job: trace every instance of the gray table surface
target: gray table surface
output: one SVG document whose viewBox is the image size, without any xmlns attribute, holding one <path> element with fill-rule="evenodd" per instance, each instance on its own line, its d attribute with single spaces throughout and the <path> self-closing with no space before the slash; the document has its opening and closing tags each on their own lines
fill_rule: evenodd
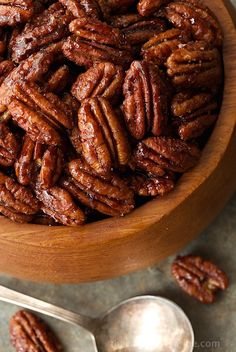
<svg viewBox="0 0 236 352">
<path fill-rule="evenodd" d="M 181 306 L 189 317 L 193 325 L 196 341 L 195 351 L 212 351 L 235 352 L 236 348 L 236 258 L 235 254 L 236 242 L 236 193 L 215 221 L 202 233 L 200 237 L 183 250 L 182 253 L 194 253 L 202 255 L 215 261 L 220 267 L 226 271 L 230 279 L 230 286 L 228 290 L 219 296 L 217 302 L 210 306 L 204 306 L 182 292 L 173 281 L 170 275 L 170 266 L 175 256 L 170 257 L 157 265 L 140 272 L 110 280 L 93 283 L 74 285 L 60 285 L 38 284 L 28 282 L 9 277 L 0 276 L 0 283 L 6 286 L 77 312 L 94 316 L 101 314 L 114 305 L 123 300 L 133 296 L 144 294 L 154 294 L 164 296 L 171 299 Z M 63 344 L 65 352 L 93 352 L 90 338 L 83 330 L 49 318 L 45 318 L 60 338 Z M 0 352 L 14 352 L 9 342 L 8 324 L 11 316 L 19 309 L 14 306 L 0 302 Z M 235 8 L 236 0 L 231 0 Z"/>
</svg>

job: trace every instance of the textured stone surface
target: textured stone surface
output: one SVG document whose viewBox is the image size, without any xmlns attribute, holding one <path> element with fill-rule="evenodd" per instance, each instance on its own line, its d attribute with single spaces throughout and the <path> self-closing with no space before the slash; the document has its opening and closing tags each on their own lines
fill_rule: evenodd
<svg viewBox="0 0 236 352">
<path fill-rule="evenodd" d="M 36 284 L 18 280 L 13 278 L 0 276 L 0 283 L 9 287 L 77 312 L 94 316 L 101 314 L 117 303 L 132 296 L 144 294 L 152 294 L 164 296 L 171 299 L 181 306 L 188 315 L 193 325 L 196 339 L 196 346 L 195 351 L 213 351 L 231 352 L 236 351 L 236 321 L 235 317 L 236 297 L 236 258 L 235 254 L 236 242 L 236 193 L 222 212 L 210 227 L 204 231 L 198 239 L 194 241 L 180 253 L 184 254 L 191 252 L 198 254 L 215 261 L 220 267 L 228 273 L 230 280 L 230 286 L 227 291 L 219 295 L 217 302 L 211 306 L 205 306 L 183 293 L 170 276 L 170 266 L 174 256 L 160 263 L 156 266 L 133 274 L 110 280 L 87 284 L 73 285 L 50 285 Z M 51 325 L 62 341 L 66 352 L 93 352 L 91 341 L 83 329 L 77 328 L 50 318 L 45 319 Z M 0 352 L 14 352 L 9 343 L 8 324 L 10 318 L 18 308 L 8 304 L 0 302 Z M 236 0 L 232 1 L 236 7 Z"/>
</svg>

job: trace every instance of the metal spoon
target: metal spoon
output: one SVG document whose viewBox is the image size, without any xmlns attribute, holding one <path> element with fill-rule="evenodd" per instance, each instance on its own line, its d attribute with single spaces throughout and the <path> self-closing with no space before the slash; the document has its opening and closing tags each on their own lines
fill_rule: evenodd
<svg viewBox="0 0 236 352">
<path fill-rule="evenodd" d="M 0 300 L 20 306 L 58 319 L 73 324 L 78 325 L 89 331 L 94 344 L 94 350 L 97 352 L 192 352 L 194 341 L 193 331 L 190 323 L 184 312 L 174 303 L 164 298 L 151 296 L 142 296 L 129 299 L 121 303 L 110 310 L 103 317 L 93 318 L 83 316 L 34 298 L 4 287 L 0 285 Z"/>
</svg>

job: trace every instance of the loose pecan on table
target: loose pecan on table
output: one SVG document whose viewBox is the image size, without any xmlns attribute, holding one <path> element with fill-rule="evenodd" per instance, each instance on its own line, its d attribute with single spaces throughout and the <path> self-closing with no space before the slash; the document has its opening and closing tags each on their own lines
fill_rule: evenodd
<svg viewBox="0 0 236 352">
<path fill-rule="evenodd" d="M 36 195 L 38 199 L 42 204 L 41 206 L 41 210 L 56 221 L 64 225 L 71 226 L 75 226 L 82 225 L 85 221 L 85 217 L 84 213 L 74 201 L 71 196 L 69 192 L 65 189 L 58 186 L 54 186 L 48 189 L 42 189 L 41 184 L 37 184 L 35 189 Z"/>
<path fill-rule="evenodd" d="M 197 163 L 200 156 L 200 151 L 195 145 L 187 143 L 178 139 L 162 137 L 150 137 L 138 143 L 138 144 L 134 151 L 133 158 L 131 162 L 131 167 L 139 169 L 144 171 L 151 175 L 156 176 L 161 176 L 165 175 L 167 171 L 170 171 L 179 173 L 183 173 L 190 169 Z"/>
<path fill-rule="evenodd" d="M 176 94 L 173 98 L 171 106 L 172 113 L 174 117 L 173 119 L 173 123 L 176 127 L 179 135 L 182 140 L 187 140 L 195 138 L 201 136 L 203 132 L 213 125 L 217 118 L 217 111 L 218 105 L 216 99 L 213 94 L 205 92 L 197 92 L 199 93 L 185 91 Z"/>
<path fill-rule="evenodd" d="M 66 176 L 60 180 L 61 186 L 66 189 L 81 203 L 90 208 L 95 209 L 101 213 L 112 216 L 121 216 L 126 214 L 133 210 L 135 205 L 134 200 L 134 192 L 127 186 L 127 182 L 112 172 L 105 176 L 99 175 L 84 161 L 81 159 L 77 159 L 69 162 L 68 168 L 69 176 Z"/>
<path fill-rule="evenodd" d="M 121 96 L 124 78 L 124 72 L 122 68 L 113 64 L 109 62 L 101 62 L 94 65 L 84 73 L 80 74 L 75 82 L 72 87 L 71 92 L 81 103 L 83 99 L 98 96 L 102 96 L 107 99 L 112 101 L 116 101 Z"/>
<path fill-rule="evenodd" d="M 123 89 L 125 98 L 123 104 L 124 117 L 129 131 L 132 136 L 137 139 L 142 139 L 150 132 L 154 135 L 161 135 L 165 130 L 167 124 L 168 114 L 168 91 L 167 86 L 163 79 L 163 78 L 158 69 L 154 64 L 143 61 L 134 61 L 131 65 L 130 69 L 127 72 Z"/>
<path fill-rule="evenodd" d="M 27 132 L 32 140 L 52 145 L 58 145 L 62 143 L 58 130 L 64 128 L 62 127 L 71 129 L 73 126 L 72 113 L 68 106 L 60 100 L 57 96 L 52 93 L 43 93 L 35 83 L 23 82 L 14 85 L 13 92 L 15 97 L 9 105 L 9 112 L 11 113 L 13 120 L 17 122 L 19 126 Z"/>
<path fill-rule="evenodd" d="M 175 50 L 169 57 L 166 62 L 167 69 L 167 73 L 170 77 L 174 86 L 188 88 L 210 88 L 215 90 L 222 84 L 222 72 L 221 57 L 217 48 L 211 48 L 204 42 L 194 42 L 186 44 L 182 47 Z"/>
<path fill-rule="evenodd" d="M 187 32 L 176 29 L 170 29 L 160 33 L 151 38 L 149 41 L 144 44 L 141 51 L 144 59 L 149 60 L 159 65 L 163 65 L 174 50 L 181 47 L 185 43 L 189 42 L 189 36 Z"/>
<path fill-rule="evenodd" d="M 0 26 L 13 26 L 19 23 L 22 23 L 27 21 L 33 16 L 34 12 L 34 1 L 32 0 L 13 0 L 9 1 L 5 0 L 1 0 L 0 3 Z"/>
<path fill-rule="evenodd" d="M 16 134 L 13 133 L 9 128 L 6 123 L 2 122 L 1 124 L 0 122 L 0 165 L 5 166 L 12 166 L 14 163 L 17 157 L 20 148 L 19 139 Z"/>
<path fill-rule="evenodd" d="M 62 151 L 59 147 L 55 146 L 47 146 L 40 143 L 32 141 L 30 137 L 26 134 L 24 138 L 22 149 L 20 154 L 15 164 L 15 172 L 19 183 L 23 185 L 27 185 L 34 184 L 37 180 L 42 188 L 49 188 L 53 186 L 59 178 L 64 164 L 64 156 Z"/>
<path fill-rule="evenodd" d="M 30 352 L 28 351 L 37 352 L 57 352 L 61 351 L 61 347 L 57 339 L 48 326 L 41 319 L 30 312 L 24 310 L 20 310 L 11 318 L 10 325 L 10 334 L 11 342 L 17 352 Z"/>
<path fill-rule="evenodd" d="M 194 40 L 200 41 L 204 41 L 212 45 L 221 46 L 223 39 L 223 35 L 221 27 L 218 21 L 215 16 L 208 7 L 204 6 L 202 2 L 197 0 L 189 0 L 187 1 L 174 1 L 167 5 L 165 9 L 165 14 L 168 20 L 176 27 L 187 31 L 192 34 Z"/>
<path fill-rule="evenodd" d="M 32 221 L 33 215 L 37 213 L 39 209 L 39 205 L 37 200 L 31 191 L 27 188 L 19 184 L 12 178 L 0 172 L 0 212 L 4 215 L 8 217 L 12 220 L 18 222 L 23 222 L 21 223 Z"/>
<path fill-rule="evenodd" d="M 80 133 L 80 137 L 82 146 L 82 153 L 85 159 L 88 163 L 97 173 L 105 175 L 111 171 L 113 167 L 119 167 L 128 163 L 130 156 L 130 147 L 126 133 L 126 132 L 114 110 L 106 99 L 101 97 L 95 97 L 83 101 L 78 113 L 78 125 Z"/>
<path fill-rule="evenodd" d="M 217 290 L 225 290 L 228 286 L 228 279 L 225 273 L 219 269 L 216 265 L 209 261 L 202 259 L 200 256 L 188 255 L 186 256 L 178 256 L 172 265 L 172 274 L 175 279 L 183 290 L 191 296 L 195 297 L 198 300 L 203 303 L 212 303 L 216 300 L 215 294 Z"/>
</svg>

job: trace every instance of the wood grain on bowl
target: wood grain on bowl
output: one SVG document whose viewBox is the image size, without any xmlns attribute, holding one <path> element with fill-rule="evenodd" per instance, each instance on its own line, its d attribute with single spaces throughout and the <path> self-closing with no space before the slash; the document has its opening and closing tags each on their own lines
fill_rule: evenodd
<svg viewBox="0 0 236 352">
<path fill-rule="evenodd" d="M 76 228 L 58 227 L 51 227 L 27 224 L 23 225 L 16 224 L 2 217 L 0 219 L 0 272 L 33 281 L 43 281 L 61 283 L 69 282 L 73 283 L 103 279 L 137 270 L 153 264 L 180 249 L 199 234 L 214 218 L 223 207 L 236 188 L 236 133 L 235 129 L 236 119 L 236 36 L 235 29 L 230 16 L 222 0 L 205 1 L 218 17 L 223 28 L 225 37 L 224 48 L 225 83 L 223 103 L 217 124 L 204 150 L 200 161 L 196 167 L 182 176 L 173 192 L 163 198 L 157 198 L 147 203 L 130 214 L 121 218 L 113 218 Z"/>
</svg>

